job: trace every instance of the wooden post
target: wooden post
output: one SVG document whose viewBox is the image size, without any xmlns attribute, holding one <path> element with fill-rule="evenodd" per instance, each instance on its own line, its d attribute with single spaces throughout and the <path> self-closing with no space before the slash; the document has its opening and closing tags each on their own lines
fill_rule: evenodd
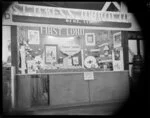
<svg viewBox="0 0 150 118">
<path fill-rule="evenodd" d="M 11 107 L 14 108 L 15 108 L 15 75 L 16 75 L 15 71 L 15 67 L 13 65 L 11 68 Z"/>
</svg>

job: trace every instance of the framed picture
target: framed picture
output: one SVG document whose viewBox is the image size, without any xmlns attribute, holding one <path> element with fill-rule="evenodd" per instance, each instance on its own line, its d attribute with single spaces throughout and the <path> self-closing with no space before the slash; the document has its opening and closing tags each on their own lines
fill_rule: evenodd
<svg viewBox="0 0 150 118">
<path fill-rule="evenodd" d="M 40 44 L 39 33 L 39 31 L 37 30 L 28 30 L 28 36 L 29 44 Z"/>
<path fill-rule="evenodd" d="M 85 41 L 87 46 L 95 46 L 95 34 L 93 33 L 86 33 L 85 36 Z"/>
<path fill-rule="evenodd" d="M 48 64 L 52 64 L 57 63 L 57 45 L 45 45 L 45 63 Z"/>
<path fill-rule="evenodd" d="M 113 36 L 113 38 L 114 48 L 119 47 L 121 47 L 121 32 L 117 32 L 119 33 L 115 33 Z"/>
</svg>

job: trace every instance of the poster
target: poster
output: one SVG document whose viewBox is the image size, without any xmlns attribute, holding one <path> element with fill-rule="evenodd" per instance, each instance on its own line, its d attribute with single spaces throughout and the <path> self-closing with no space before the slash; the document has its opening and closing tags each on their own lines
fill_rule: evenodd
<svg viewBox="0 0 150 118">
<path fill-rule="evenodd" d="M 37 30 L 28 30 L 28 38 L 29 42 L 27 43 L 32 44 L 40 44 L 39 33 L 39 31 Z"/>
<path fill-rule="evenodd" d="M 112 55 L 113 53 L 113 70 L 116 71 L 120 71 L 124 70 L 123 59 L 123 51 L 122 47 L 118 47 L 120 48 L 116 48 L 114 49 Z"/>
<path fill-rule="evenodd" d="M 55 45 L 46 45 L 45 48 L 45 63 L 48 64 L 53 64 L 57 62 L 57 46 Z"/>
<path fill-rule="evenodd" d="M 113 36 L 113 40 L 114 48 L 121 47 L 121 32 L 117 32 L 119 33 L 115 33 Z"/>
<path fill-rule="evenodd" d="M 87 46 L 95 46 L 95 34 L 93 33 L 86 33 L 85 36 L 85 42 Z"/>
</svg>

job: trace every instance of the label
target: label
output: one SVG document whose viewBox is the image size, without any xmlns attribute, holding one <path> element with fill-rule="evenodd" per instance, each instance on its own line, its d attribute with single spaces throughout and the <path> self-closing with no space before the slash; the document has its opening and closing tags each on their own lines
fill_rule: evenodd
<svg viewBox="0 0 150 118">
<path fill-rule="evenodd" d="M 84 72 L 84 80 L 94 80 L 94 76 L 93 72 Z"/>
</svg>

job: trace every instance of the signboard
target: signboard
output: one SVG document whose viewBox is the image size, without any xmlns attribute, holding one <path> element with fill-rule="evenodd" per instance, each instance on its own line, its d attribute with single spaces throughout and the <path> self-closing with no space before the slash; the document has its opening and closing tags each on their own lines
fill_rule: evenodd
<svg viewBox="0 0 150 118">
<path fill-rule="evenodd" d="M 80 46 L 76 45 L 62 45 L 64 46 L 60 46 L 60 51 L 70 56 L 72 56 L 78 53 L 79 51 L 80 53 L 81 48 L 80 50 Z"/>
<path fill-rule="evenodd" d="M 13 15 L 25 16 L 29 16 L 42 17 L 51 18 L 66 19 L 66 22 L 74 22 L 78 23 L 80 22 L 76 20 L 84 20 L 84 23 L 89 23 L 87 24 L 107 21 L 110 22 L 121 22 L 128 23 L 129 21 L 128 15 L 127 13 L 109 12 L 105 12 L 93 10 L 89 10 L 75 9 L 62 8 L 56 7 L 47 7 L 31 5 L 20 4 L 16 3 L 17 4 L 12 5 L 11 10 Z"/>
<path fill-rule="evenodd" d="M 94 80 L 94 73 L 92 72 L 84 72 L 84 80 Z"/>
<path fill-rule="evenodd" d="M 12 20 L 15 24 L 15 22 L 32 23 L 41 24 L 47 24 L 60 25 L 77 26 L 87 26 L 100 27 L 104 27 L 119 28 L 129 28 L 131 27 L 131 23 L 125 22 L 108 21 L 107 20 L 105 21 L 91 22 L 93 23 L 89 22 L 85 23 L 85 20 L 84 19 L 76 20 L 76 19 L 72 21 L 74 22 L 67 22 L 67 20 L 63 18 L 48 18 L 44 17 L 30 16 L 12 15 L 14 16 L 12 16 Z"/>
</svg>

